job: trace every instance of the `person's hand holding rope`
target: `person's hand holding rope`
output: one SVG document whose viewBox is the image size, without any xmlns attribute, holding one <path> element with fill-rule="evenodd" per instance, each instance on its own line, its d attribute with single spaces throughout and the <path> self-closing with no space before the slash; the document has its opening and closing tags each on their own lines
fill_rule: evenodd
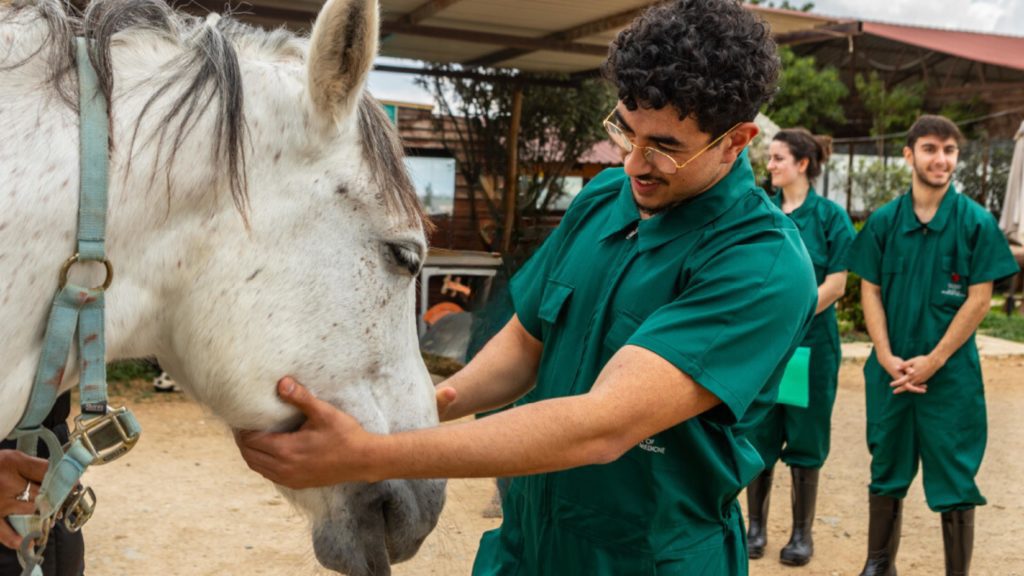
<svg viewBox="0 0 1024 576">
<path fill-rule="evenodd" d="M 35 509 L 34 501 L 37 495 L 48 465 L 46 460 L 29 456 L 16 450 L 0 450 L 0 517 L 4 518 L 13 514 L 32 514 Z M 21 543 L 22 539 L 6 520 L 0 522 L 0 544 L 15 550 Z"/>
</svg>

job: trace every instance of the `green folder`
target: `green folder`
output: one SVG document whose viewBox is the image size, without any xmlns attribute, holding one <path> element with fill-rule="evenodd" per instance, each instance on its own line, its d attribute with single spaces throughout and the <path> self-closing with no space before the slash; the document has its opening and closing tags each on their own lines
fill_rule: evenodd
<svg viewBox="0 0 1024 576">
<path fill-rule="evenodd" d="M 808 407 L 809 397 L 809 369 L 810 347 L 798 347 L 794 353 L 787 365 L 780 384 L 777 402 L 803 408 Z"/>
</svg>

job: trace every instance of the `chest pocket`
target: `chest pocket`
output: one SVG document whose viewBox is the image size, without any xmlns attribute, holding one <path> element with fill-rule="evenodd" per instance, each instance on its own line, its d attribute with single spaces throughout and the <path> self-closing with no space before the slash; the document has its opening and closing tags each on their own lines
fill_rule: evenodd
<svg viewBox="0 0 1024 576">
<path fill-rule="evenodd" d="M 934 284 L 933 302 L 941 307 L 958 309 L 966 300 L 969 284 L 969 268 L 966 261 L 950 256 L 943 256 L 938 276 Z"/>
<path fill-rule="evenodd" d="M 604 357 L 601 361 L 605 362 L 626 343 L 631 336 L 635 333 L 642 322 L 638 316 L 632 312 L 623 310 L 617 312 L 607 333 L 603 341 L 604 349 Z"/>
<path fill-rule="evenodd" d="M 574 290 L 573 286 L 549 278 L 546 283 L 544 291 L 538 312 L 538 317 L 549 326 L 556 323 L 563 310 L 567 305 Z"/>
</svg>

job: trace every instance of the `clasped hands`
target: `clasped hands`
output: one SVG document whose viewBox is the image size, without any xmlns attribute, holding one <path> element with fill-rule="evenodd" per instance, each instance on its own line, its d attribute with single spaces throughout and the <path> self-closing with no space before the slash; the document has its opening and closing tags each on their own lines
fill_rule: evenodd
<svg viewBox="0 0 1024 576">
<path fill-rule="evenodd" d="M 927 393 L 928 382 L 945 363 L 931 354 L 918 356 L 905 360 L 897 356 L 889 354 L 884 356 L 879 355 L 878 360 L 880 364 L 893 379 L 890 385 L 894 394 L 901 394 L 907 392 L 919 394 Z"/>
</svg>

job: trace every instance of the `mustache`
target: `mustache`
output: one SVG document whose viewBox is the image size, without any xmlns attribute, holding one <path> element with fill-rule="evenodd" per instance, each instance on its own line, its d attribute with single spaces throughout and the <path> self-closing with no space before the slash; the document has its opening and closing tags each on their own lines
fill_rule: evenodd
<svg viewBox="0 0 1024 576">
<path fill-rule="evenodd" d="M 666 184 L 668 183 L 666 179 L 652 176 L 649 174 L 642 175 L 633 177 L 634 179 L 639 180 L 654 181 L 662 184 Z"/>
</svg>

